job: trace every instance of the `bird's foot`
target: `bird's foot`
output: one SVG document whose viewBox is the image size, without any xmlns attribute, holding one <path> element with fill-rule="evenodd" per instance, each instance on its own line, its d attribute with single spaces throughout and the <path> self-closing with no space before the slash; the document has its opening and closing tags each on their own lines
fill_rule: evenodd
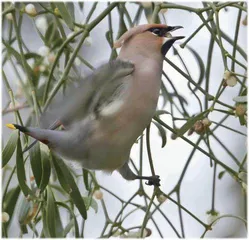
<svg viewBox="0 0 249 240">
<path fill-rule="evenodd" d="M 160 185 L 160 181 L 161 181 L 159 176 L 157 175 L 152 176 L 148 177 L 144 176 L 136 176 L 136 179 L 148 180 L 145 184 L 150 186 L 155 185 L 153 186 L 159 187 Z"/>
<path fill-rule="evenodd" d="M 160 181 L 161 181 L 159 176 L 157 175 L 153 175 L 155 176 L 148 177 L 148 180 L 145 184 L 150 186 L 153 185 L 157 187 L 161 186 L 160 185 Z"/>
</svg>

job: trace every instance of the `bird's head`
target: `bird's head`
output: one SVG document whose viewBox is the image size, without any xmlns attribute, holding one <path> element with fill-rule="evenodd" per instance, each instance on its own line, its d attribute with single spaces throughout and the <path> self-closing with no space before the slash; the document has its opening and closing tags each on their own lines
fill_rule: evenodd
<svg viewBox="0 0 249 240">
<path fill-rule="evenodd" d="M 168 51 L 175 41 L 184 38 L 184 36 L 173 36 L 172 37 L 171 32 L 183 27 L 179 26 L 168 26 L 164 24 L 143 24 L 145 25 L 140 25 L 133 28 L 124 33 L 114 44 L 114 48 L 118 48 L 124 45 L 134 46 L 142 50 L 149 50 L 154 52 L 156 51 L 157 53 L 159 50 L 164 57 Z"/>
</svg>

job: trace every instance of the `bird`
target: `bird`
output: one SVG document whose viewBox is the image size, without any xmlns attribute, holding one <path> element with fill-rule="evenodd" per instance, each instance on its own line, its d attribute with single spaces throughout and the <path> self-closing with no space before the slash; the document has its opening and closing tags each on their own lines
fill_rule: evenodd
<svg viewBox="0 0 249 240">
<path fill-rule="evenodd" d="M 135 174 L 129 167 L 129 158 L 131 149 L 136 140 L 150 123 L 155 113 L 160 91 L 163 62 L 165 56 L 175 41 L 184 38 L 184 36 L 172 36 L 171 32 L 183 27 L 179 26 L 169 26 L 165 24 L 145 24 L 133 27 L 124 33 L 114 44 L 114 49 L 121 48 L 117 58 L 106 63 L 94 70 L 92 74 L 80 81 L 77 87 L 73 88 L 68 96 L 64 98 L 56 108 L 52 112 L 47 111 L 42 116 L 45 122 L 49 119 L 53 121 L 48 128 L 37 128 L 21 126 L 16 124 L 7 124 L 7 127 L 18 130 L 28 135 L 45 144 L 55 153 L 67 161 L 74 161 L 80 164 L 83 168 L 91 170 L 100 170 L 111 173 L 116 170 L 120 173 L 123 178 L 127 180 L 133 180 L 137 179 L 148 180 L 145 184 L 149 185 L 160 186 L 160 178 L 158 175 L 148 176 L 140 176 Z M 56 130 L 59 126 L 63 126 L 63 130 Z"/>
</svg>

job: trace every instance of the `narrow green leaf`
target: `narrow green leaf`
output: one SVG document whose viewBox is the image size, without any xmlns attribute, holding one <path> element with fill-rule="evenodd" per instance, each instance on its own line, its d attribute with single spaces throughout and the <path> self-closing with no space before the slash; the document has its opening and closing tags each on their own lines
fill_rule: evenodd
<svg viewBox="0 0 249 240">
<path fill-rule="evenodd" d="M 59 10 L 61 16 L 67 25 L 72 31 L 74 28 L 73 20 L 66 6 L 63 2 L 57 2 L 55 3 L 57 7 Z"/>
<path fill-rule="evenodd" d="M 224 175 L 226 172 L 227 171 L 221 171 L 218 175 L 218 179 L 221 179 Z"/>
<path fill-rule="evenodd" d="M 240 95 L 243 96 L 247 96 L 247 88 L 245 88 Z"/>
<path fill-rule="evenodd" d="M 49 156 L 46 152 L 42 151 L 41 150 L 41 154 L 42 170 L 42 176 L 41 181 L 39 186 L 39 190 L 40 188 L 41 192 L 43 192 L 47 186 L 48 185 L 51 173 L 51 166 Z"/>
<path fill-rule="evenodd" d="M 95 211 L 96 214 L 98 211 L 98 205 L 97 201 L 93 198 L 92 197 L 91 206 Z"/>
<path fill-rule="evenodd" d="M 7 143 L 2 152 L 2 168 L 8 163 L 12 156 L 16 148 L 18 136 L 18 130 L 14 130 L 11 134 L 9 139 Z"/>
<path fill-rule="evenodd" d="M 49 25 L 46 31 L 45 35 L 45 39 L 46 45 L 49 45 L 52 39 L 53 38 L 51 38 L 53 34 L 52 34 L 55 28 L 55 26 L 54 22 L 50 22 L 52 23 L 49 23 Z"/>
<path fill-rule="evenodd" d="M 126 31 L 127 33 L 127 29 L 124 19 L 124 13 L 120 6 L 118 6 L 119 16 L 119 30 L 117 35 L 117 39 L 119 39 Z"/>
<path fill-rule="evenodd" d="M 105 36 L 107 40 L 107 41 L 109 44 L 112 49 L 114 47 L 112 46 L 113 44 L 111 40 L 111 38 L 110 34 L 111 34 L 110 30 L 106 32 Z"/>
<path fill-rule="evenodd" d="M 89 191 L 88 174 L 88 170 L 87 170 L 83 168 L 82 171 L 83 169 L 83 175 L 84 183 L 87 191 L 88 190 Z"/>
<path fill-rule="evenodd" d="M 30 161 L 32 170 L 37 186 L 39 186 L 41 181 L 42 175 L 42 165 L 41 160 L 40 145 L 41 144 L 37 143 L 29 150 Z"/>
<path fill-rule="evenodd" d="M 20 203 L 18 207 L 18 212 L 17 217 L 18 215 L 18 221 L 21 226 L 25 226 L 26 225 L 31 221 L 32 217 L 31 218 L 34 208 L 33 210 L 33 206 L 34 206 L 32 201 L 28 201 L 24 195 L 22 194 L 21 193 L 20 199 Z"/>
<path fill-rule="evenodd" d="M 178 98 L 179 101 L 183 104 L 189 105 L 188 104 L 188 103 L 186 99 L 182 96 L 178 94 L 174 93 L 171 93 L 169 94 L 171 98 L 175 97 Z"/>
<path fill-rule="evenodd" d="M 20 225 L 21 230 L 22 234 L 27 234 L 28 232 L 27 225 Z"/>
<path fill-rule="evenodd" d="M 173 99 L 169 98 L 169 94 L 165 85 L 163 81 L 161 81 L 161 92 L 163 99 L 163 108 L 165 107 L 168 101 L 172 102 L 172 100 Z"/>
<path fill-rule="evenodd" d="M 75 237 L 78 238 L 80 237 L 79 230 L 79 228 L 77 220 L 75 215 L 73 209 L 72 209 L 64 203 L 60 202 L 56 202 L 56 204 L 65 208 L 69 211 L 70 214 L 72 219 L 74 220 L 74 225 Z M 64 234 L 67 234 L 69 233 L 66 233 L 66 229 L 65 227 Z M 65 235 L 64 236 L 65 238 Z"/>
<path fill-rule="evenodd" d="M 56 43 L 54 42 L 58 42 L 56 41 L 61 38 L 61 37 L 57 28 L 56 24 L 53 22 L 52 21 L 49 25 L 49 26 L 45 34 L 45 39 L 46 45 L 50 47 Z"/>
<path fill-rule="evenodd" d="M 20 54 L 10 45 L 5 42 L 3 42 L 6 48 L 7 48 L 8 54 L 9 54 L 13 55 L 19 64 L 22 65 L 22 59 Z M 29 64 L 27 63 L 26 62 L 26 66 L 29 72 L 32 77 L 34 76 L 34 74 Z"/>
<path fill-rule="evenodd" d="M 55 208 L 55 203 L 53 194 L 51 189 L 48 186 L 47 193 L 47 197 L 46 214 L 46 220 L 50 237 L 57 237 L 56 234 L 56 225 Z"/>
<path fill-rule="evenodd" d="M 86 208 L 88 211 L 91 206 L 95 211 L 96 214 L 98 210 L 98 205 L 95 199 L 91 196 L 87 197 L 83 197 L 84 203 L 85 201 Z"/>
<path fill-rule="evenodd" d="M 72 218 L 69 223 L 65 226 L 65 228 L 63 232 L 63 236 L 65 239 L 67 235 L 71 230 L 74 226 L 75 222 L 73 218 Z"/>
<path fill-rule="evenodd" d="M 78 2 L 81 12 L 82 11 L 84 7 L 84 2 Z"/>
<path fill-rule="evenodd" d="M 25 169 L 24 164 L 22 151 L 20 137 L 19 135 L 17 142 L 16 159 L 16 163 L 17 177 L 19 185 L 21 189 L 25 196 L 32 195 L 32 193 L 31 189 L 27 186 L 26 181 Z"/>
<path fill-rule="evenodd" d="M 87 218 L 87 214 L 85 205 L 79 190 L 72 175 L 67 166 L 63 161 L 63 160 L 53 155 L 53 159 L 54 165 L 56 161 L 58 167 L 60 168 L 61 172 L 64 176 L 64 178 L 70 187 L 70 189 L 69 193 L 72 199 L 79 211 L 82 217 L 85 219 Z M 62 186 L 63 188 L 65 187 L 63 186 Z M 59 175 L 58 178 L 59 180 Z"/>
<path fill-rule="evenodd" d="M 191 51 L 191 52 L 194 56 L 195 58 L 198 63 L 200 70 L 199 80 L 197 82 L 198 85 L 200 86 L 202 83 L 204 79 L 205 70 L 205 66 L 203 61 L 201 57 L 200 56 L 197 51 L 196 51 L 188 45 L 185 46 Z M 192 90 L 195 91 L 199 88 L 196 87 Z"/>
<path fill-rule="evenodd" d="M 43 224 L 42 235 L 41 233 L 42 237 L 44 235 L 45 238 L 49 238 L 51 237 L 50 234 L 48 227 L 47 216 L 47 212 L 45 206 L 42 211 L 42 220 Z"/>
<path fill-rule="evenodd" d="M 5 200 L 3 204 L 4 208 L 4 211 L 8 213 L 10 218 L 8 222 L 6 223 L 5 223 L 7 228 L 9 224 L 10 224 L 14 210 L 15 210 L 16 204 L 19 197 L 20 191 L 20 187 L 18 186 L 14 188 L 13 188 L 7 192 Z"/>
<path fill-rule="evenodd" d="M 73 21 L 75 21 L 75 15 L 74 10 L 75 12 L 74 7 L 74 2 L 67 2 L 65 3 L 69 13 Z"/>
<path fill-rule="evenodd" d="M 52 159 L 52 161 L 56 174 L 57 174 L 58 180 L 61 186 L 64 190 L 64 192 L 65 190 L 68 194 L 71 190 L 70 186 L 66 180 L 64 175 L 61 169 L 59 163 L 58 165 L 58 161 L 61 161 L 59 160 L 57 161 L 54 159 L 58 158 L 54 155 L 51 155 Z"/>
<path fill-rule="evenodd" d="M 171 113 L 165 110 L 157 110 L 155 114 L 157 116 L 165 114 L 170 114 L 171 116 Z"/>
<path fill-rule="evenodd" d="M 23 63 L 22 62 L 22 60 L 20 54 L 10 45 L 5 42 L 3 42 L 5 46 L 7 49 L 8 54 L 13 55 L 16 59 L 19 64 Z"/>
<path fill-rule="evenodd" d="M 165 128 L 164 128 L 158 123 L 154 121 L 152 121 L 158 129 L 159 131 L 159 133 L 162 139 L 162 147 L 161 145 L 162 148 L 166 145 L 167 141 L 166 132 Z"/>
<path fill-rule="evenodd" d="M 144 7 L 144 12 L 146 17 L 149 23 L 151 20 L 153 12 L 152 7 L 146 7 L 145 9 Z"/>
<path fill-rule="evenodd" d="M 59 210 L 57 204 L 55 204 L 55 219 L 56 229 L 55 227 L 56 232 L 56 236 L 60 238 L 61 238 L 65 235 L 63 235 L 64 231 L 60 216 Z"/>
<path fill-rule="evenodd" d="M 194 124 L 197 121 L 203 118 L 204 116 L 209 110 L 205 110 L 207 111 L 202 112 L 199 114 L 193 117 L 189 118 L 189 119 L 177 132 L 177 136 L 181 136 L 185 134 Z"/>
<path fill-rule="evenodd" d="M 242 125 L 246 125 L 246 123 L 245 116 L 239 116 L 239 120 L 241 125 L 244 126 Z"/>
<path fill-rule="evenodd" d="M 35 59 L 37 59 L 38 57 L 38 59 L 42 57 L 39 55 L 39 54 L 31 52 L 24 54 L 24 56 L 26 60 L 34 58 Z"/>
<path fill-rule="evenodd" d="M 51 51 L 53 51 L 57 48 L 61 47 L 61 46 L 63 43 L 64 42 L 62 38 L 58 38 L 54 41 L 53 42 L 51 47 Z"/>
</svg>

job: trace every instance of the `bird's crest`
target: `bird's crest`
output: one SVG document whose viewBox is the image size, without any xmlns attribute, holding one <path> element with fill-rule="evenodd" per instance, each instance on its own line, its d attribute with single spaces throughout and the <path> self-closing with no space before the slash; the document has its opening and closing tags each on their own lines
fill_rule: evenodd
<svg viewBox="0 0 249 240">
<path fill-rule="evenodd" d="M 149 29 L 152 28 L 165 28 L 168 26 L 164 24 L 143 24 L 145 25 L 141 25 L 134 27 L 126 32 L 115 42 L 113 47 L 116 48 L 120 48 L 123 44 L 126 41 L 133 36 L 140 33 L 144 32 Z"/>
</svg>

